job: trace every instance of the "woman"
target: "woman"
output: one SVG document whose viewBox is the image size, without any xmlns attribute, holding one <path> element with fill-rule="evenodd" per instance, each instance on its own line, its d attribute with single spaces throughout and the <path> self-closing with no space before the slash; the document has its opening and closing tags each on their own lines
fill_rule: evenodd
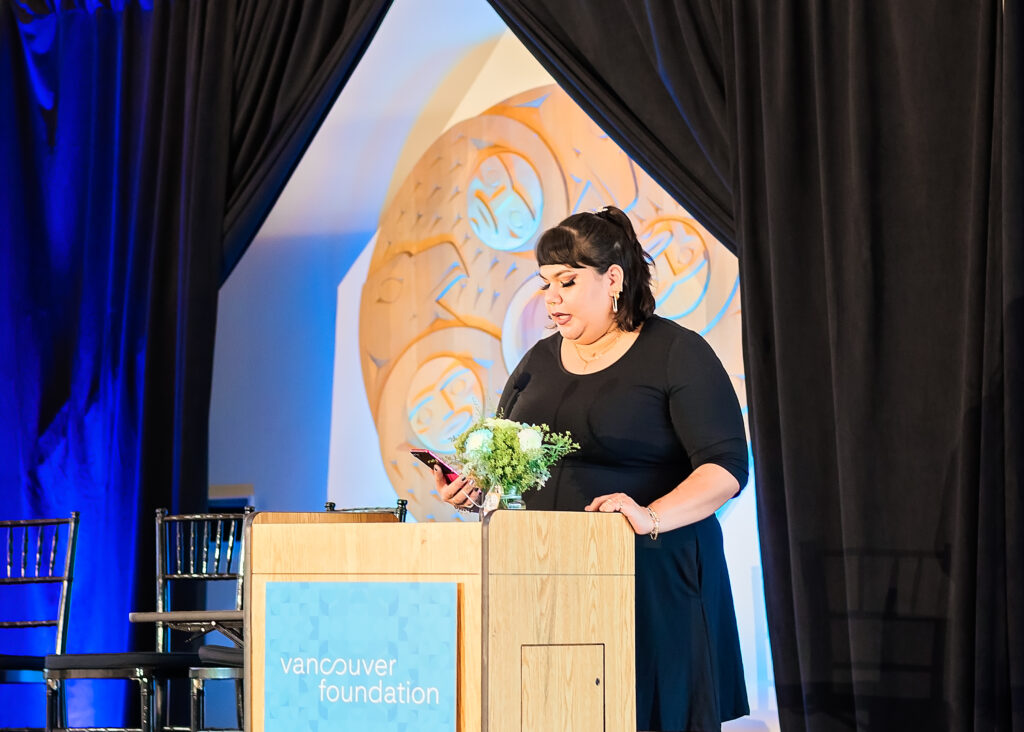
<svg viewBox="0 0 1024 732">
<path fill-rule="evenodd" d="M 509 379 L 498 408 L 507 418 L 569 430 L 581 449 L 556 464 L 545 487 L 525 494 L 528 509 L 622 512 L 636 534 L 636 649 L 638 730 L 719 730 L 722 722 L 748 713 L 733 603 L 716 510 L 740 491 L 747 481 L 747 449 L 740 407 L 721 363 L 701 336 L 654 314 L 650 258 L 643 250 L 625 213 L 610 206 L 600 212 L 575 214 L 541 236 L 536 251 L 547 311 L 559 333 L 541 340 L 526 354 Z M 448 486 L 435 471 L 438 494 L 460 508 L 479 503 L 479 491 L 463 476 Z"/>
</svg>

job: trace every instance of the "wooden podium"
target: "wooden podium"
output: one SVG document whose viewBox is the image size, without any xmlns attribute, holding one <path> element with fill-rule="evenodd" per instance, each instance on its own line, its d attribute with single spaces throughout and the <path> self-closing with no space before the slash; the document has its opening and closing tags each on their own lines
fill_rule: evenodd
<svg viewBox="0 0 1024 732">
<path fill-rule="evenodd" d="M 264 732 L 266 592 L 267 582 L 449 582 L 457 584 L 458 636 L 456 726 L 460 732 L 543 731 L 561 730 L 623 732 L 635 730 L 634 605 L 634 533 L 620 514 L 499 510 L 480 523 L 373 523 L 387 520 L 387 514 L 254 513 L 248 522 L 246 541 L 245 722 L 247 732 Z"/>
</svg>

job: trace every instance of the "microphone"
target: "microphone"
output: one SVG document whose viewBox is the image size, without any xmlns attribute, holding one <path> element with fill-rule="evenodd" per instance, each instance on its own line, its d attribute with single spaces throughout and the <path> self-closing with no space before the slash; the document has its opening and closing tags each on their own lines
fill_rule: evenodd
<svg viewBox="0 0 1024 732">
<path fill-rule="evenodd" d="M 530 381 L 531 375 L 529 372 L 524 372 L 518 376 L 512 386 L 512 393 L 508 401 L 504 412 L 504 416 L 510 419 L 515 405 L 522 392 Z"/>
</svg>

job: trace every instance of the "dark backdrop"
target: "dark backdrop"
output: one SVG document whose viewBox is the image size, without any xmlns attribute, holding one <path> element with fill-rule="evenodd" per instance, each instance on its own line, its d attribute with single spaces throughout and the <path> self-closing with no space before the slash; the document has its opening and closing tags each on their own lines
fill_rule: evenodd
<svg viewBox="0 0 1024 732">
<path fill-rule="evenodd" d="M 769 615 L 782 725 L 795 729 L 1021 729 L 1024 669 L 1020 474 L 1021 405 L 1021 31 L 1018 5 L 989 0 L 974 3 L 680 0 L 491 0 L 519 36 L 613 138 L 728 245 L 738 250 L 744 291 L 745 346 Z M 126 611 L 150 603 L 151 508 L 160 503 L 178 511 L 202 505 L 216 286 L 238 260 L 381 17 L 387 2 L 63 2 L 8 0 L 0 10 L 0 481 L 11 514 L 83 513 L 83 548 L 102 571 L 82 576 L 73 616 L 72 650 L 102 626 L 111 649 L 127 645 Z"/>
<path fill-rule="evenodd" d="M 767 606 L 781 723 L 788 730 L 1024 730 L 1024 509 L 1021 497 L 1022 408 L 1022 129 L 1021 22 L 1019 4 L 990 0 L 962 3 L 915 0 L 886 3 L 821 0 L 647 0 L 489 0 L 559 82 L 631 156 L 739 255 L 744 309 L 744 345 Z"/>
<path fill-rule="evenodd" d="M 68 648 L 73 652 L 153 647 L 149 628 L 132 640 L 126 614 L 154 606 L 153 515 L 159 505 L 176 512 L 202 510 L 207 496 L 207 429 L 218 287 L 241 256 L 383 17 L 390 0 L 357 0 L 307 3 L 296 0 L 125 0 L 60 2 L 6 0 L 0 7 L 0 487 L 4 517 L 61 515 L 81 510 L 81 534 Z M 72 724 L 118 723 L 124 699 L 98 687 L 72 696 Z M 25 688 L 4 687 L 0 724 L 42 724 L 41 706 L 25 704 Z M 46 653 L 49 643 L 27 637 L 24 649 Z"/>
</svg>

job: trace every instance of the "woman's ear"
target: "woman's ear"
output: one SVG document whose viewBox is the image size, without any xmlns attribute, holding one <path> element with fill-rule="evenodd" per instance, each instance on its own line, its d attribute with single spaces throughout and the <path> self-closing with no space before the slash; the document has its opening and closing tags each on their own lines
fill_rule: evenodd
<svg viewBox="0 0 1024 732">
<path fill-rule="evenodd" d="M 609 287 L 611 293 L 620 293 L 623 288 L 624 273 L 622 267 L 617 264 L 611 264 L 605 274 L 606 281 Z"/>
</svg>

